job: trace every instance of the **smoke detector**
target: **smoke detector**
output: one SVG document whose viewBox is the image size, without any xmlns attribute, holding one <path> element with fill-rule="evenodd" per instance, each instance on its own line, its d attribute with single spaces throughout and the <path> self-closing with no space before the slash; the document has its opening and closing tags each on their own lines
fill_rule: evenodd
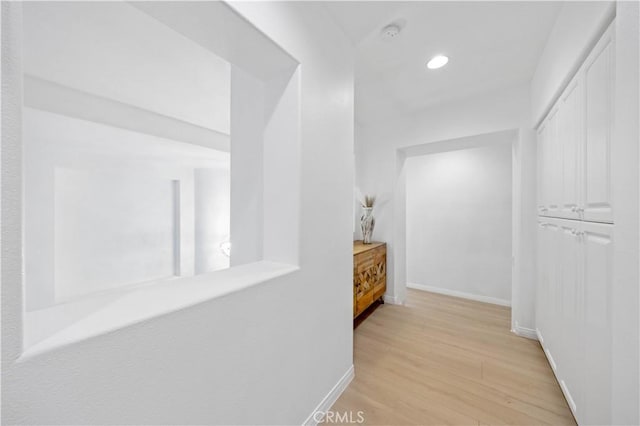
<svg viewBox="0 0 640 426">
<path fill-rule="evenodd" d="M 393 39 L 399 35 L 401 31 L 401 27 L 399 25 L 395 24 L 390 24 L 383 28 L 381 32 L 381 38 L 384 40 L 388 41 Z"/>
</svg>

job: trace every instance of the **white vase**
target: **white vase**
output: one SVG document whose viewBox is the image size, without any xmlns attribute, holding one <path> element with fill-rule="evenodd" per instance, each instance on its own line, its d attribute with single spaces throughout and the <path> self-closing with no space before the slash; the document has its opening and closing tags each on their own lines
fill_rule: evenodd
<svg viewBox="0 0 640 426">
<path fill-rule="evenodd" d="M 363 243 L 367 244 L 371 243 L 372 234 L 375 224 L 375 220 L 372 214 L 373 208 L 371 207 L 363 207 L 363 213 L 361 217 L 361 229 L 363 237 Z"/>
</svg>

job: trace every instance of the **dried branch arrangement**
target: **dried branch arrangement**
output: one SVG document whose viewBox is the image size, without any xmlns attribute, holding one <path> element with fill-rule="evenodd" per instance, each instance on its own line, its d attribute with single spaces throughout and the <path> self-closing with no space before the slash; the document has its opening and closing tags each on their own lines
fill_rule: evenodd
<svg viewBox="0 0 640 426">
<path fill-rule="evenodd" d="M 361 203 L 363 208 L 372 208 L 374 205 L 376 198 L 377 197 L 373 196 L 365 195 L 364 199 Z"/>
</svg>

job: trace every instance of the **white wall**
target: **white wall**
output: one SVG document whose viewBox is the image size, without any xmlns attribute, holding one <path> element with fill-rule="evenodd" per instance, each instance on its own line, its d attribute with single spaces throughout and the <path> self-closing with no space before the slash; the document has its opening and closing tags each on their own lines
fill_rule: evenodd
<svg viewBox="0 0 640 426">
<path fill-rule="evenodd" d="M 218 269 L 228 267 L 228 261 L 220 259 L 218 246 L 229 233 L 229 153 L 200 146 L 161 138 L 40 110 L 24 107 L 25 201 L 25 247 L 26 311 L 44 308 L 85 295 L 118 287 L 177 276 L 190 276 L 194 274 L 196 258 L 216 258 Z M 204 186 L 201 172 L 200 185 L 195 185 L 196 170 L 206 170 L 212 181 Z M 194 224 L 210 238 L 207 245 L 201 243 L 202 232 L 196 241 Z M 218 203 L 205 202 L 213 196 Z"/>
<path fill-rule="evenodd" d="M 615 1 L 569 1 L 563 3 L 553 28 L 546 43 L 531 81 L 531 98 L 532 120 L 533 125 L 537 125 L 548 111 L 553 101 L 560 95 L 561 87 L 564 87 L 583 61 L 593 45 L 610 22 L 615 12 Z"/>
<path fill-rule="evenodd" d="M 2 383 L 3 423 L 14 424 L 301 424 L 352 366 L 352 281 L 351 202 L 353 195 L 353 70 L 351 46 L 321 5 L 293 3 L 239 3 L 233 5 L 244 18 L 299 61 L 304 70 L 304 78 L 296 80 L 300 90 L 300 155 L 299 271 L 220 298 L 211 299 L 77 343 L 70 344 L 18 362 L 21 352 L 21 252 L 20 147 L 20 108 L 12 91 L 3 92 L 2 195 L 2 335 Z M 21 88 L 20 51 L 20 3 L 2 3 L 3 87 Z M 226 7 L 208 2 L 201 7 Z"/>
<path fill-rule="evenodd" d="M 262 182 L 254 177 L 263 175 L 264 170 L 263 159 L 264 144 L 262 138 L 264 127 L 264 83 L 238 67 L 234 66 L 231 75 L 232 92 L 231 115 L 234 132 L 234 142 L 231 147 L 231 167 L 232 171 L 231 188 L 231 208 L 234 213 L 231 224 L 231 243 L 234 253 L 231 262 L 232 266 L 257 261 L 263 259 L 263 246 L 256 241 L 262 241 L 264 228 L 263 220 L 264 208 L 264 195 L 261 190 Z M 241 125 L 244 123 L 257 123 L 254 125 Z"/>
<path fill-rule="evenodd" d="M 125 2 L 95 3 L 80 2 L 55 4 L 44 2 L 24 5 L 24 72 L 31 76 L 183 121 L 198 126 L 228 134 L 230 126 L 230 64 L 215 54 Z"/>
<path fill-rule="evenodd" d="M 195 268 L 195 275 L 214 271 L 228 267 L 230 262 L 228 257 L 221 249 L 221 244 L 229 241 L 230 235 L 230 174 L 228 168 L 222 167 L 205 168 L 199 167 L 194 170 L 194 204 L 195 212 L 194 216 Z"/>
<path fill-rule="evenodd" d="M 517 136 L 513 180 L 519 182 L 522 189 L 514 200 L 514 227 L 513 234 L 518 242 L 513 248 L 516 259 L 514 270 L 513 321 L 522 327 L 533 328 L 534 317 L 533 302 L 534 298 L 535 230 L 535 160 L 535 142 L 530 124 L 528 87 L 517 87 L 424 110 L 419 113 L 397 120 L 364 126 L 358 134 L 356 152 L 363 154 L 357 162 L 357 187 L 364 192 L 378 195 L 378 204 L 374 211 L 376 219 L 374 239 L 388 242 L 388 282 L 387 299 L 391 302 L 403 303 L 405 299 L 405 286 L 407 281 L 403 270 L 405 262 L 404 187 L 404 150 L 409 147 L 441 141 L 515 129 Z"/>
<path fill-rule="evenodd" d="M 611 302 L 612 322 L 612 424 L 640 424 L 640 243 L 640 150 L 638 144 L 640 137 L 640 5 L 636 2 L 618 2 L 616 6 L 615 37 L 616 42 L 615 101 L 615 119 L 612 149 L 612 173 L 614 209 L 615 236 L 612 298 Z"/>
<path fill-rule="evenodd" d="M 494 299 L 505 304 L 511 304 L 511 256 L 512 186 L 511 175 L 512 143 L 502 143 L 492 146 L 452 151 L 406 158 L 407 281 L 412 284 L 433 287 L 449 292 L 457 292 L 487 300 Z"/>
</svg>

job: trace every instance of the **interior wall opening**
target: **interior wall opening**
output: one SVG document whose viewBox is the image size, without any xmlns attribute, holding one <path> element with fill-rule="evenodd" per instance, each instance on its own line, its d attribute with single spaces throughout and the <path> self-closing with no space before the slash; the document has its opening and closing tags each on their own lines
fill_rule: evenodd
<svg viewBox="0 0 640 426">
<path fill-rule="evenodd" d="M 225 293 L 240 278 L 260 282 L 260 270 L 296 267 L 298 256 L 299 190 L 299 70 L 297 61 L 222 2 L 110 2 L 25 2 L 22 12 L 23 89 L 24 269 L 24 348 L 35 346 L 99 311 L 106 316 L 134 292 L 179 286 L 188 294 L 188 284 L 202 278 Z M 127 323 L 123 315 L 113 315 L 117 323 Z M 235 268 L 254 264 L 250 273 Z M 99 328 L 110 328 L 108 319 Z"/>
<path fill-rule="evenodd" d="M 507 306 L 511 306 L 512 209 L 512 147 L 510 142 L 497 142 L 486 146 L 469 148 L 409 157 L 405 161 L 406 195 L 406 258 L 408 287 L 457 296 Z"/>
</svg>

